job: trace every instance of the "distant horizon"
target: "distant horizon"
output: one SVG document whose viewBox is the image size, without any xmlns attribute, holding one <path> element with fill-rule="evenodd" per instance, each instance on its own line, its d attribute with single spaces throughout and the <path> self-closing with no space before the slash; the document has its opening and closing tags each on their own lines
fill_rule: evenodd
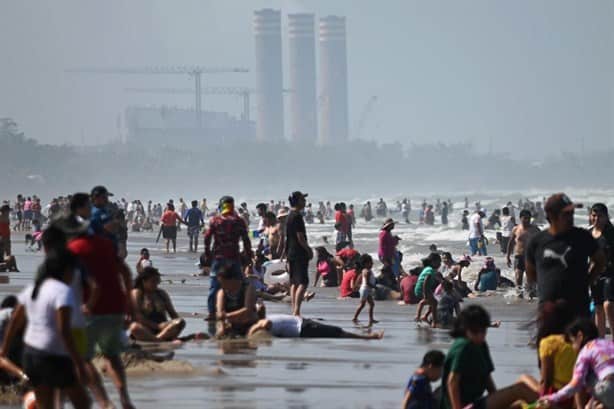
<svg viewBox="0 0 614 409">
<path fill-rule="evenodd" d="M 245 5 L 219 0 L 187 0 L 180 5 L 161 1 L 137 0 L 128 3 L 118 0 L 87 4 L 78 0 L 61 0 L 51 3 L 9 2 L 0 15 L 0 46 L 8 57 L 0 67 L 0 115 L 14 118 L 29 136 L 48 144 L 95 144 L 117 138 L 117 117 L 130 104 L 177 105 L 192 106 L 192 96 L 126 95 L 124 87 L 192 87 L 193 81 L 187 77 L 101 77 L 78 78 L 64 74 L 65 69 L 82 66 L 115 67 L 204 64 L 210 66 L 245 66 L 254 70 L 253 10 L 266 8 L 282 10 L 284 86 L 288 84 L 287 14 L 299 12 L 315 13 L 316 17 L 339 15 L 347 18 L 350 127 L 351 140 L 366 110 L 362 138 L 387 143 L 397 140 L 404 145 L 440 141 L 445 144 L 470 141 L 477 151 L 508 153 L 520 158 L 536 159 L 565 150 L 597 151 L 614 147 L 614 1 L 597 0 L 579 5 L 575 0 L 522 0 L 515 2 L 480 0 L 450 4 L 414 1 L 390 0 L 385 7 L 365 0 L 254 0 Z M 206 77 L 206 86 L 230 85 L 254 87 L 253 72 L 245 75 L 211 75 Z M 204 97 L 204 108 L 238 114 L 241 102 L 230 96 Z M 286 103 L 286 138 L 289 134 L 289 117 Z M 368 110 L 368 101 L 375 95 L 378 101 Z"/>
</svg>

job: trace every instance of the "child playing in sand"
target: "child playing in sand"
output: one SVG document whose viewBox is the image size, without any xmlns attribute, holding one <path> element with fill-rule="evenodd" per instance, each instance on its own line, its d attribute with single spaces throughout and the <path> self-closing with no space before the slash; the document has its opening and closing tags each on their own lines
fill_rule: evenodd
<svg viewBox="0 0 614 409">
<path fill-rule="evenodd" d="M 454 291 L 453 283 L 444 279 L 442 282 L 443 294 L 437 305 L 437 312 L 438 326 L 442 328 L 451 328 L 455 317 L 460 313 L 460 303 Z"/>
<path fill-rule="evenodd" d="M 537 404 L 541 407 L 558 407 L 562 403 L 573 397 L 576 393 L 586 390 L 590 391 L 591 399 L 586 407 L 593 407 L 600 406 L 606 408 L 614 408 L 614 381 L 613 377 L 614 371 L 614 341 L 598 338 L 598 330 L 594 323 L 587 318 L 583 318 L 576 321 L 568 327 L 567 335 L 571 342 L 573 348 L 578 354 L 571 381 L 557 392 L 541 398 Z M 581 407 L 585 407 L 586 402 L 582 402 Z"/>
<path fill-rule="evenodd" d="M 423 319 L 421 315 L 423 307 L 426 305 L 430 308 L 425 317 L 429 315 L 429 311 L 432 315 L 432 322 L 431 324 L 434 328 L 437 324 L 437 300 L 435 299 L 434 292 L 438 284 L 436 277 L 437 271 L 441 265 L 441 257 L 438 253 L 432 252 L 428 257 L 423 260 L 424 269 L 421 272 L 415 287 L 415 295 L 421 299 L 417 310 L 416 321 L 422 321 Z"/>
<path fill-rule="evenodd" d="M 443 352 L 436 350 L 431 350 L 424 355 L 421 366 L 416 370 L 409 380 L 406 388 L 402 406 L 403 409 L 435 409 L 436 403 L 431 387 L 431 382 L 435 382 L 441 378 L 445 356 Z"/>
<path fill-rule="evenodd" d="M 363 254 L 360 258 L 359 264 L 362 277 L 361 286 L 359 290 L 360 296 L 360 303 L 353 317 L 353 322 L 358 322 L 358 316 L 367 303 L 369 304 L 369 321 L 368 326 L 371 326 L 378 321 L 373 319 L 374 306 L 373 291 L 376 286 L 376 281 L 372 271 L 373 263 L 371 256 L 367 254 Z"/>
</svg>

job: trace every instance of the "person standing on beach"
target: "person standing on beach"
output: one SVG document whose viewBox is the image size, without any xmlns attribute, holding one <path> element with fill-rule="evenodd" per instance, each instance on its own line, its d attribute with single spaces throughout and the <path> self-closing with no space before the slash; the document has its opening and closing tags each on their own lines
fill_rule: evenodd
<svg viewBox="0 0 614 409">
<path fill-rule="evenodd" d="M 163 238 L 166 240 L 166 253 L 169 254 L 169 249 L 170 243 L 172 243 L 173 249 L 173 253 L 177 252 L 176 251 L 176 241 L 178 225 L 185 223 L 182 219 L 179 214 L 176 213 L 174 205 L 168 202 L 166 211 L 163 214 L 160 220 L 162 231 Z"/>
<path fill-rule="evenodd" d="M 392 267 L 394 263 L 396 254 L 396 247 L 398 243 L 398 238 L 392 235 L 391 231 L 395 228 L 395 223 L 393 219 L 387 219 L 384 223 L 379 234 L 378 240 L 379 238 L 378 254 L 379 260 L 383 263 L 382 270 L 382 274 L 387 277 L 392 277 Z"/>
<path fill-rule="evenodd" d="M 469 245 L 471 252 L 471 256 L 481 255 L 486 256 L 487 254 L 486 246 L 484 240 L 484 228 L 482 220 L 485 216 L 485 213 L 483 209 L 478 209 L 469 219 Z"/>
<path fill-rule="evenodd" d="M 302 212 L 306 205 L 306 198 L 308 195 L 299 191 L 295 191 L 289 197 L 291 208 L 286 224 L 286 253 L 290 277 L 292 310 L 292 314 L 296 316 L 301 316 L 300 309 L 304 294 L 309 284 L 308 268 L 309 262 L 313 257 L 313 252 L 308 244 L 305 225 L 302 214 Z"/>
<path fill-rule="evenodd" d="M 221 288 L 216 275 L 220 272 L 230 271 L 233 277 L 242 278 L 243 274 L 239 241 L 243 242 L 243 251 L 249 260 L 253 259 L 251 244 L 246 225 L 243 219 L 239 217 L 235 210 L 235 202 L 231 196 L 225 196 L 220 199 L 219 206 L 219 213 L 210 220 L 208 228 L 205 233 L 204 246 L 205 266 L 211 267 L 210 280 L 210 285 L 208 297 L 208 316 L 206 320 L 211 321 L 215 320 L 217 291 Z"/>
<path fill-rule="evenodd" d="M 519 298 L 523 298 L 524 294 L 523 287 L 523 278 L 526 269 L 525 252 L 527 245 L 531 238 L 540 231 L 538 227 L 531 223 L 531 214 L 529 210 L 522 210 L 519 215 L 521 223 L 512 229 L 510 238 L 507 247 L 507 263 L 508 267 L 512 267 L 511 255 L 513 250 L 514 256 L 513 266 L 515 273 L 515 278 L 517 289 L 517 294 Z M 529 295 L 532 299 L 535 295 L 535 289 L 529 288 Z"/>
<path fill-rule="evenodd" d="M 120 355 L 123 349 L 122 335 L 124 328 L 124 317 L 130 310 L 128 301 L 130 292 L 132 288 L 132 280 L 130 270 L 123 260 L 118 257 L 115 246 L 105 233 L 93 233 L 90 228 L 89 233 L 82 233 L 68 242 L 68 249 L 79 259 L 80 263 L 94 283 L 101 297 L 87 298 L 88 309 L 86 319 L 87 347 L 86 358 L 91 385 L 102 407 L 109 407 L 110 401 L 104 390 L 98 386 L 101 382 L 91 362 L 97 349 L 101 352 L 119 394 L 123 409 L 133 408 L 129 396 L 125 370 Z M 74 214 L 79 214 L 79 209 L 87 209 L 86 194 L 74 194 L 70 206 Z M 78 219 L 74 218 L 65 223 L 69 226 Z M 87 216 L 87 212 L 83 211 L 82 215 Z"/>
<path fill-rule="evenodd" d="M 526 264 L 527 282 L 531 284 L 537 282 L 540 309 L 547 305 L 562 300 L 566 301 L 574 313 L 573 318 L 588 317 L 590 313 L 589 285 L 594 282 L 604 270 L 606 265 L 605 253 L 599 247 L 596 241 L 588 231 L 574 226 L 574 210 L 582 205 L 575 205 L 565 193 L 558 193 L 551 196 L 546 202 L 545 209 L 550 226 L 548 229 L 535 234 L 529 242 L 526 251 Z M 540 338 L 540 329 L 537 336 Z"/>
<path fill-rule="evenodd" d="M 185 215 L 184 220 L 188 227 L 189 245 L 189 252 L 197 252 L 198 246 L 198 238 L 201 229 L 204 225 L 203 215 L 201 210 L 198 207 L 198 201 L 194 200 L 191 203 L 192 207 L 187 211 Z"/>
<path fill-rule="evenodd" d="M 607 206 L 603 203 L 595 203 L 591 209 L 590 215 L 591 227 L 589 230 L 601 249 L 605 252 L 607 260 L 606 268 L 603 274 L 601 274 L 591 288 L 591 295 L 595 305 L 595 323 L 599 331 L 600 337 L 605 337 L 606 331 L 606 320 L 610 327 L 612 337 L 614 337 L 614 227 L 610 220 Z"/>
</svg>

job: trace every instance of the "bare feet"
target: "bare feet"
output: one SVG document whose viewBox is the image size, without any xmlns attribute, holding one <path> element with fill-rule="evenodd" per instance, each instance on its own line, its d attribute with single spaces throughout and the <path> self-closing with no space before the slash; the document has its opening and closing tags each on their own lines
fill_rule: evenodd
<svg viewBox="0 0 614 409">
<path fill-rule="evenodd" d="M 383 330 L 381 331 L 375 332 L 371 334 L 372 339 L 382 339 L 384 336 L 384 332 Z"/>
</svg>

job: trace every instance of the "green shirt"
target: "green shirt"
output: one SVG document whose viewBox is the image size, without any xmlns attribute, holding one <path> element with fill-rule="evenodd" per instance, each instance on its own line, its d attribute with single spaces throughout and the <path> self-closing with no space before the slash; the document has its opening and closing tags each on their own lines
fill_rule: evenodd
<svg viewBox="0 0 614 409">
<path fill-rule="evenodd" d="M 489 349 L 487 344 L 477 345 L 473 343 L 466 338 L 457 338 L 453 343 L 445 359 L 442 380 L 442 398 L 440 409 L 450 409 L 452 406 L 449 399 L 447 384 L 449 374 L 453 372 L 460 375 L 461 383 L 460 391 L 461 401 L 463 407 L 472 403 L 481 398 L 486 390 L 488 381 L 490 374 L 495 370 L 491 359 Z"/>
<path fill-rule="evenodd" d="M 434 280 L 435 270 L 430 266 L 424 268 L 420 274 L 416 283 L 414 293 L 415 291 L 415 295 L 421 299 L 423 295 L 423 288 L 426 281 L 430 276 L 429 286 L 427 290 L 432 292 L 434 289 Z"/>
</svg>

